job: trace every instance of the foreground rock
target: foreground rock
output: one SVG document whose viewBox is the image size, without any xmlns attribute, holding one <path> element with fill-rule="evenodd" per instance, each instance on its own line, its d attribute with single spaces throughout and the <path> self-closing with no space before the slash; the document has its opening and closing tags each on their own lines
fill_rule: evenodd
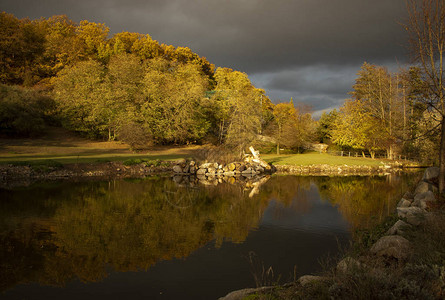
<svg viewBox="0 0 445 300">
<path fill-rule="evenodd" d="M 370 250 L 372 254 L 379 256 L 383 256 L 389 258 L 394 258 L 400 260 L 405 260 L 408 256 L 411 248 L 410 243 L 408 240 L 401 236 L 395 235 L 390 236 L 385 236 L 381 238 L 372 246 Z"/>
</svg>

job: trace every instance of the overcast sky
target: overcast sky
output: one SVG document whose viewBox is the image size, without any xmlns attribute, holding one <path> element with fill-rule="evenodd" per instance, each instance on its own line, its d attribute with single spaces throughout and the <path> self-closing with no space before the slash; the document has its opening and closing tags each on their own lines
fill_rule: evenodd
<svg viewBox="0 0 445 300">
<path fill-rule="evenodd" d="M 158 42 L 178 46 L 187 46 L 217 66 L 228 67 L 247 73 L 256 87 L 265 89 L 268 96 L 275 102 L 289 101 L 292 96 L 295 103 L 301 102 L 311 105 L 316 116 L 322 111 L 339 107 L 348 96 L 359 69 L 364 62 L 387 66 L 394 70 L 406 63 L 406 35 L 400 23 L 406 19 L 405 0 L 0 0 L 0 9 L 21 18 L 28 17 L 32 19 L 60 14 L 65 14 L 74 21 L 86 20 L 103 23 L 109 27 L 111 34 L 126 31 L 148 34 Z"/>
</svg>

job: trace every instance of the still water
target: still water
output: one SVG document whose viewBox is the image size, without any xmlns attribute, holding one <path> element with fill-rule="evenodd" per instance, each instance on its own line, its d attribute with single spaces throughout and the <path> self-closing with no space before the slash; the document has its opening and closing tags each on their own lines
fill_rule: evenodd
<svg viewBox="0 0 445 300">
<path fill-rule="evenodd" d="M 22 188 L 0 189 L 0 299 L 216 299 L 234 290 L 264 284 L 289 281 L 301 275 L 315 273 L 322 269 L 320 262 L 336 256 L 350 241 L 353 230 L 372 225 L 393 211 L 397 202 L 417 175 L 391 176 L 376 177 L 328 177 L 272 176 L 252 193 L 252 186 L 244 182 L 226 182 L 209 186 L 175 181 L 170 178 L 150 177 L 139 180 L 120 180 L 96 182 L 78 182 L 42 183 Z M 267 276 L 262 276 L 263 268 L 270 271 Z"/>
</svg>

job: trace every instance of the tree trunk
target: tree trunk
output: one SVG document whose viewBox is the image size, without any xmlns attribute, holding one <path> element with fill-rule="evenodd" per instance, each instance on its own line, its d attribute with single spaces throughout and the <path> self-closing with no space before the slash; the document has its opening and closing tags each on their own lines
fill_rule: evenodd
<svg viewBox="0 0 445 300">
<path fill-rule="evenodd" d="M 276 154 L 279 155 L 280 155 L 280 145 L 281 144 L 277 143 L 277 147 Z"/>
<path fill-rule="evenodd" d="M 442 117 L 441 126 L 441 138 L 439 154 L 439 194 L 442 200 L 444 199 L 443 196 L 444 189 L 445 185 L 445 137 L 445 116 Z"/>
</svg>

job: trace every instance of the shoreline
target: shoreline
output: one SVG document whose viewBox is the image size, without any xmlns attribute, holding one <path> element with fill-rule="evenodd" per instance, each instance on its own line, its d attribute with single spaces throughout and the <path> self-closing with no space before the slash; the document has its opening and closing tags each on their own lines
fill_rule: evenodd
<svg viewBox="0 0 445 300">
<path fill-rule="evenodd" d="M 6 164 L 0 165 L 0 187 L 10 187 L 28 185 L 38 181 L 69 181 L 110 179 L 133 178 L 142 178 L 148 176 L 158 175 L 173 176 L 175 173 L 172 168 L 177 163 L 174 161 L 163 162 L 157 166 L 149 166 L 144 163 L 130 165 L 126 165 L 122 162 L 104 162 L 90 163 L 68 164 L 58 166 L 44 165 L 20 165 Z M 380 166 L 376 167 L 363 165 L 353 166 L 340 165 L 336 166 L 324 165 L 296 166 L 294 165 L 274 165 L 277 171 L 272 174 L 280 175 L 323 176 L 371 176 L 376 175 L 381 176 L 411 172 L 416 172 L 423 167 L 389 166 Z"/>
</svg>

